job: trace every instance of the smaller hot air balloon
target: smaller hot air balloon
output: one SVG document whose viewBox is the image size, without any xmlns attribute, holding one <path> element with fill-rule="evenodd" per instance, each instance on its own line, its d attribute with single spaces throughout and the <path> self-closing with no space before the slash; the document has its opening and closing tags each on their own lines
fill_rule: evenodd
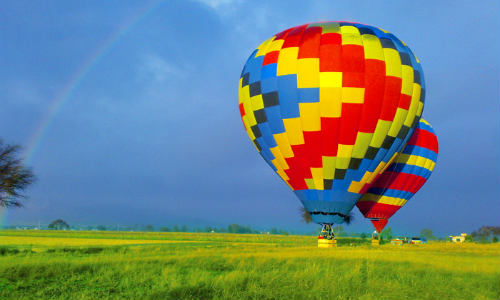
<svg viewBox="0 0 500 300">
<path fill-rule="evenodd" d="M 403 150 L 397 156 L 394 161 L 376 180 L 366 193 L 359 200 L 356 205 L 364 216 L 370 219 L 379 234 L 388 223 L 388 219 L 402 207 L 424 184 L 430 176 L 434 169 L 438 154 L 438 140 L 431 125 L 421 118 L 419 124 Z"/>
</svg>

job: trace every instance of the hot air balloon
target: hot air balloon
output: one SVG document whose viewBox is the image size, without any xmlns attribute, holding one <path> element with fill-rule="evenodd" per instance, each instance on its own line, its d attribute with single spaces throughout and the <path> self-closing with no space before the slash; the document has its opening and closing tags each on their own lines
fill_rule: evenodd
<svg viewBox="0 0 500 300">
<path fill-rule="evenodd" d="M 294 192 L 314 221 L 331 233 L 331 225 L 342 223 L 349 219 L 350 211 L 378 174 L 382 172 L 404 145 L 405 138 L 413 133 L 422 112 L 424 103 L 424 79 L 420 63 L 408 47 L 391 33 L 369 25 L 346 22 L 324 22 L 306 24 L 287 29 L 266 40 L 252 52 L 243 69 L 239 82 L 239 109 L 246 132 L 262 157 Z"/>
<path fill-rule="evenodd" d="M 430 176 L 435 166 L 438 154 L 438 140 L 431 125 L 425 119 L 421 119 L 415 131 L 402 151 L 396 158 L 392 164 L 376 179 L 369 189 L 358 201 L 356 205 L 364 216 L 370 219 L 379 234 L 386 225 L 389 218 L 401 208 L 423 186 Z"/>
</svg>

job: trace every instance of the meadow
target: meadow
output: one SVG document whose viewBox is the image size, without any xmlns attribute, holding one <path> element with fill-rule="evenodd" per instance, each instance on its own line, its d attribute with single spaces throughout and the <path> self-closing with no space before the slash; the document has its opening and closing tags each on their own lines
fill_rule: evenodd
<svg viewBox="0 0 500 300">
<path fill-rule="evenodd" d="M 27 231 L 0 230 L 0 299 L 500 299 L 500 243 L 490 244 L 430 242 L 424 245 L 410 245 L 396 246 L 387 244 L 372 248 L 368 240 L 352 238 L 339 239 L 337 248 L 319 250 L 314 236 L 296 236 L 202 233 L 104 232 L 58 231 Z"/>
</svg>

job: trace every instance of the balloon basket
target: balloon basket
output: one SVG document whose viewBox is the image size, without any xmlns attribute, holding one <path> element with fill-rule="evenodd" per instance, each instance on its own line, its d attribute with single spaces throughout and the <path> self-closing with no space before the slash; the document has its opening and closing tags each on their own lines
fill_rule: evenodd
<svg viewBox="0 0 500 300">
<path fill-rule="evenodd" d="M 330 248 L 337 247 L 337 240 L 335 239 L 327 240 L 329 239 L 318 239 L 318 248 Z"/>
<path fill-rule="evenodd" d="M 374 246 L 379 246 L 380 244 L 380 240 L 378 239 L 372 239 L 371 241 L 371 245 Z"/>
<path fill-rule="evenodd" d="M 323 224 L 322 227 L 321 231 L 318 237 L 318 248 L 332 248 L 337 246 L 337 240 L 335 239 L 335 235 L 332 228 L 331 224 Z"/>
</svg>

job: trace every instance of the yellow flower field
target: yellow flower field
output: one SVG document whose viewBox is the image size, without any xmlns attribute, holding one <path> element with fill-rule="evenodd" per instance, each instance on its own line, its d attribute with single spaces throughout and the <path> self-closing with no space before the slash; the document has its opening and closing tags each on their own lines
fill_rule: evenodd
<svg viewBox="0 0 500 300">
<path fill-rule="evenodd" d="M 0 299 L 172 299 L 498 299 L 500 295 L 500 243 L 490 244 L 432 242 L 428 244 L 395 246 L 387 244 L 372 248 L 367 240 L 351 238 L 339 239 L 337 248 L 318 249 L 315 237 L 258 235 L 125 232 L 31 231 L 0 231 Z"/>
</svg>

